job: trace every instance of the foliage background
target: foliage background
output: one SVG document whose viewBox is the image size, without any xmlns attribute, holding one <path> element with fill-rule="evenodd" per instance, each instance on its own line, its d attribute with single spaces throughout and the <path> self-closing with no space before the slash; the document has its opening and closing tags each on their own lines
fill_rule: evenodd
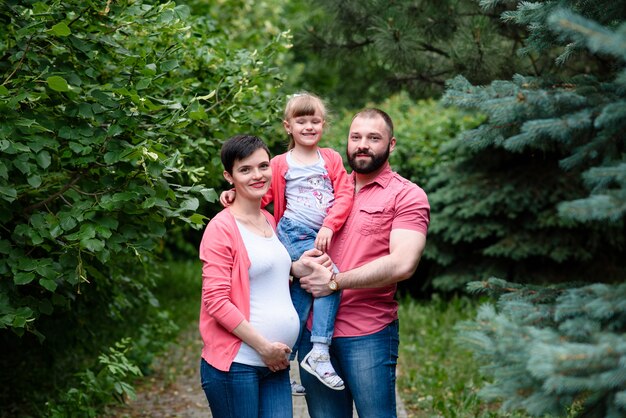
<svg viewBox="0 0 626 418">
<path fill-rule="evenodd" d="M 279 71 L 290 38 L 265 18 L 274 12 L 247 1 L 207 3 L 74 1 L 46 3 L 14 0 L 1 3 L 0 14 L 3 29 L 0 35 L 0 212 L 2 236 L 0 240 L 0 343 L 3 347 L 1 370 L 14 369 L 18 375 L 2 372 L 0 403 L 7 405 L 28 400 L 29 409 L 40 412 L 49 390 L 63 389 L 76 371 L 89 365 L 117 341 L 132 332 L 134 345 L 145 358 L 133 359 L 147 366 L 159 334 L 171 333 L 173 324 L 153 293 L 156 261 L 166 256 L 169 242 L 182 243 L 189 227 L 200 228 L 217 207 L 208 205 L 216 199 L 215 187 L 222 187 L 218 150 L 222 139 L 243 131 L 250 131 L 273 140 L 271 122 L 280 106 L 277 90 L 282 81 Z M 35 376 L 49 376 L 37 384 L 40 400 L 32 391 Z M 72 401 L 91 413 L 83 398 Z M 127 391 L 119 383 L 114 391 L 119 397 Z M 249 24 L 265 20 L 264 28 Z"/>
<path fill-rule="evenodd" d="M 265 138 L 274 153 L 283 152 L 286 143 L 280 122 L 285 96 L 299 90 L 310 90 L 327 99 L 333 112 L 323 144 L 342 151 L 353 112 L 365 105 L 380 106 L 395 120 L 398 145 L 391 166 L 427 190 L 433 211 L 428 247 L 416 276 L 400 286 L 413 296 L 427 297 L 435 290 L 448 296 L 462 291 L 467 282 L 493 276 L 519 283 L 624 281 L 624 193 L 626 183 L 624 155 L 624 20 L 626 12 L 621 2 L 535 1 L 322 1 L 315 3 L 277 0 L 131 1 L 60 0 L 55 2 L 9 0 L 0 4 L 0 343 L 4 349 L 0 364 L 0 402 L 8 415 L 96 416 L 109 401 L 132 396 L 132 378 L 149 370 L 153 354 L 176 333 L 177 322 L 156 289 L 177 280 L 160 262 L 195 258 L 201 226 L 219 209 L 215 193 L 224 187 L 218 154 L 221 141 L 235 133 L 252 132 Z M 499 320 L 495 313 L 481 316 L 481 324 Z M 458 409 L 441 398 L 441 408 Z M 66 394 L 46 404 L 52 393 Z M 463 400 L 475 402 L 471 390 Z"/>
</svg>

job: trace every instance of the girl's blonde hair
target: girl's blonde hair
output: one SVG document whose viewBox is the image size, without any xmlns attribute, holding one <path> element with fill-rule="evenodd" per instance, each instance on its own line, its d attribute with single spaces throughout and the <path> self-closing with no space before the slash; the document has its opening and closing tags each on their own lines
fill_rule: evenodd
<svg viewBox="0 0 626 418">
<path fill-rule="evenodd" d="M 284 113 L 284 120 L 288 121 L 293 118 L 301 116 L 311 116 L 318 112 L 321 114 L 322 119 L 326 120 L 326 106 L 322 99 L 314 94 L 306 92 L 301 92 L 292 95 L 286 105 Z M 296 145 L 292 135 L 289 135 L 289 139 L 288 150 L 290 150 Z"/>
</svg>

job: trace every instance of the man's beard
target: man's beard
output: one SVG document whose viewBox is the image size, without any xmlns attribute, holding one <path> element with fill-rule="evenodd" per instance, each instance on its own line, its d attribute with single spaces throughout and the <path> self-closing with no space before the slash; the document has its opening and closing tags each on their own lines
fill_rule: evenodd
<svg viewBox="0 0 626 418">
<path fill-rule="evenodd" d="M 390 152 L 390 146 L 388 146 L 386 150 L 383 154 L 376 155 L 367 150 L 367 154 L 372 158 L 368 161 L 368 160 L 357 162 L 357 154 L 359 154 L 359 149 L 352 154 L 347 153 L 348 159 L 349 164 L 353 171 L 360 174 L 369 174 L 376 171 L 384 165 L 388 159 Z"/>
</svg>

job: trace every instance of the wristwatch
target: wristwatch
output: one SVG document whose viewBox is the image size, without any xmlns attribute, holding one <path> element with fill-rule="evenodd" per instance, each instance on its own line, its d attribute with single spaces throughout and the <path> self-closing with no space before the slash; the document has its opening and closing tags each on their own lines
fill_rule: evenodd
<svg viewBox="0 0 626 418">
<path fill-rule="evenodd" d="M 328 284 L 328 287 L 334 292 L 339 290 L 339 284 L 336 280 L 337 273 L 335 273 L 333 272 L 331 276 L 330 280 Z"/>
</svg>

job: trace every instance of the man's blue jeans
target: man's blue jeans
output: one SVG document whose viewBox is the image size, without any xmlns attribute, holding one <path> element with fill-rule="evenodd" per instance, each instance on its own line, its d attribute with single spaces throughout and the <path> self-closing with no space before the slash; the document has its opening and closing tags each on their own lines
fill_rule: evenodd
<svg viewBox="0 0 626 418">
<path fill-rule="evenodd" d="M 276 372 L 271 372 L 267 367 L 251 366 L 233 362 L 228 372 L 224 372 L 215 368 L 202 359 L 200 367 L 201 382 L 214 418 L 292 418 L 293 412 L 289 374 L 289 369 Z"/>
<path fill-rule="evenodd" d="M 312 306 L 313 310 L 312 332 L 310 338 L 306 341 L 330 344 L 332 340 L 335 318 L 340 302 L 340 293 L 333 293 L 324 297 L 314 298 L 301 287 L 298 279 L 294 279 L 290 289 L 292 301 L 300 320 L 300 335 L 292 350 L 292 360 L 299 348 L 303 330 Z M 314 248 L 317 231 L 291 219 L 283 217 L 279 222 L 277 228 L 277 235 L 288 251 L 293 261 L 298 260 L 304 251 Z"/>
<path fill-rule="evenodd" d="M 331 361 L 336 371 L 346 384 L 346 388 L 340 392 L 330 389 L 318 381 L 318 379 L 300 368 L 302 384 L 306 389 L 306 400 L 309 413 L 312 418 L 350 418 L 353 414 L 353 400 L 360 418 L 396 418 L 395 384 L 399 342 L 398 321 L 396 320 L 377 333 L 359 337 L 335 337 L 330 348 Z M 309 332 L 304 330 L 299 357 L 300 362 L 312 346 L 308 341 Z"/>
</svg>

